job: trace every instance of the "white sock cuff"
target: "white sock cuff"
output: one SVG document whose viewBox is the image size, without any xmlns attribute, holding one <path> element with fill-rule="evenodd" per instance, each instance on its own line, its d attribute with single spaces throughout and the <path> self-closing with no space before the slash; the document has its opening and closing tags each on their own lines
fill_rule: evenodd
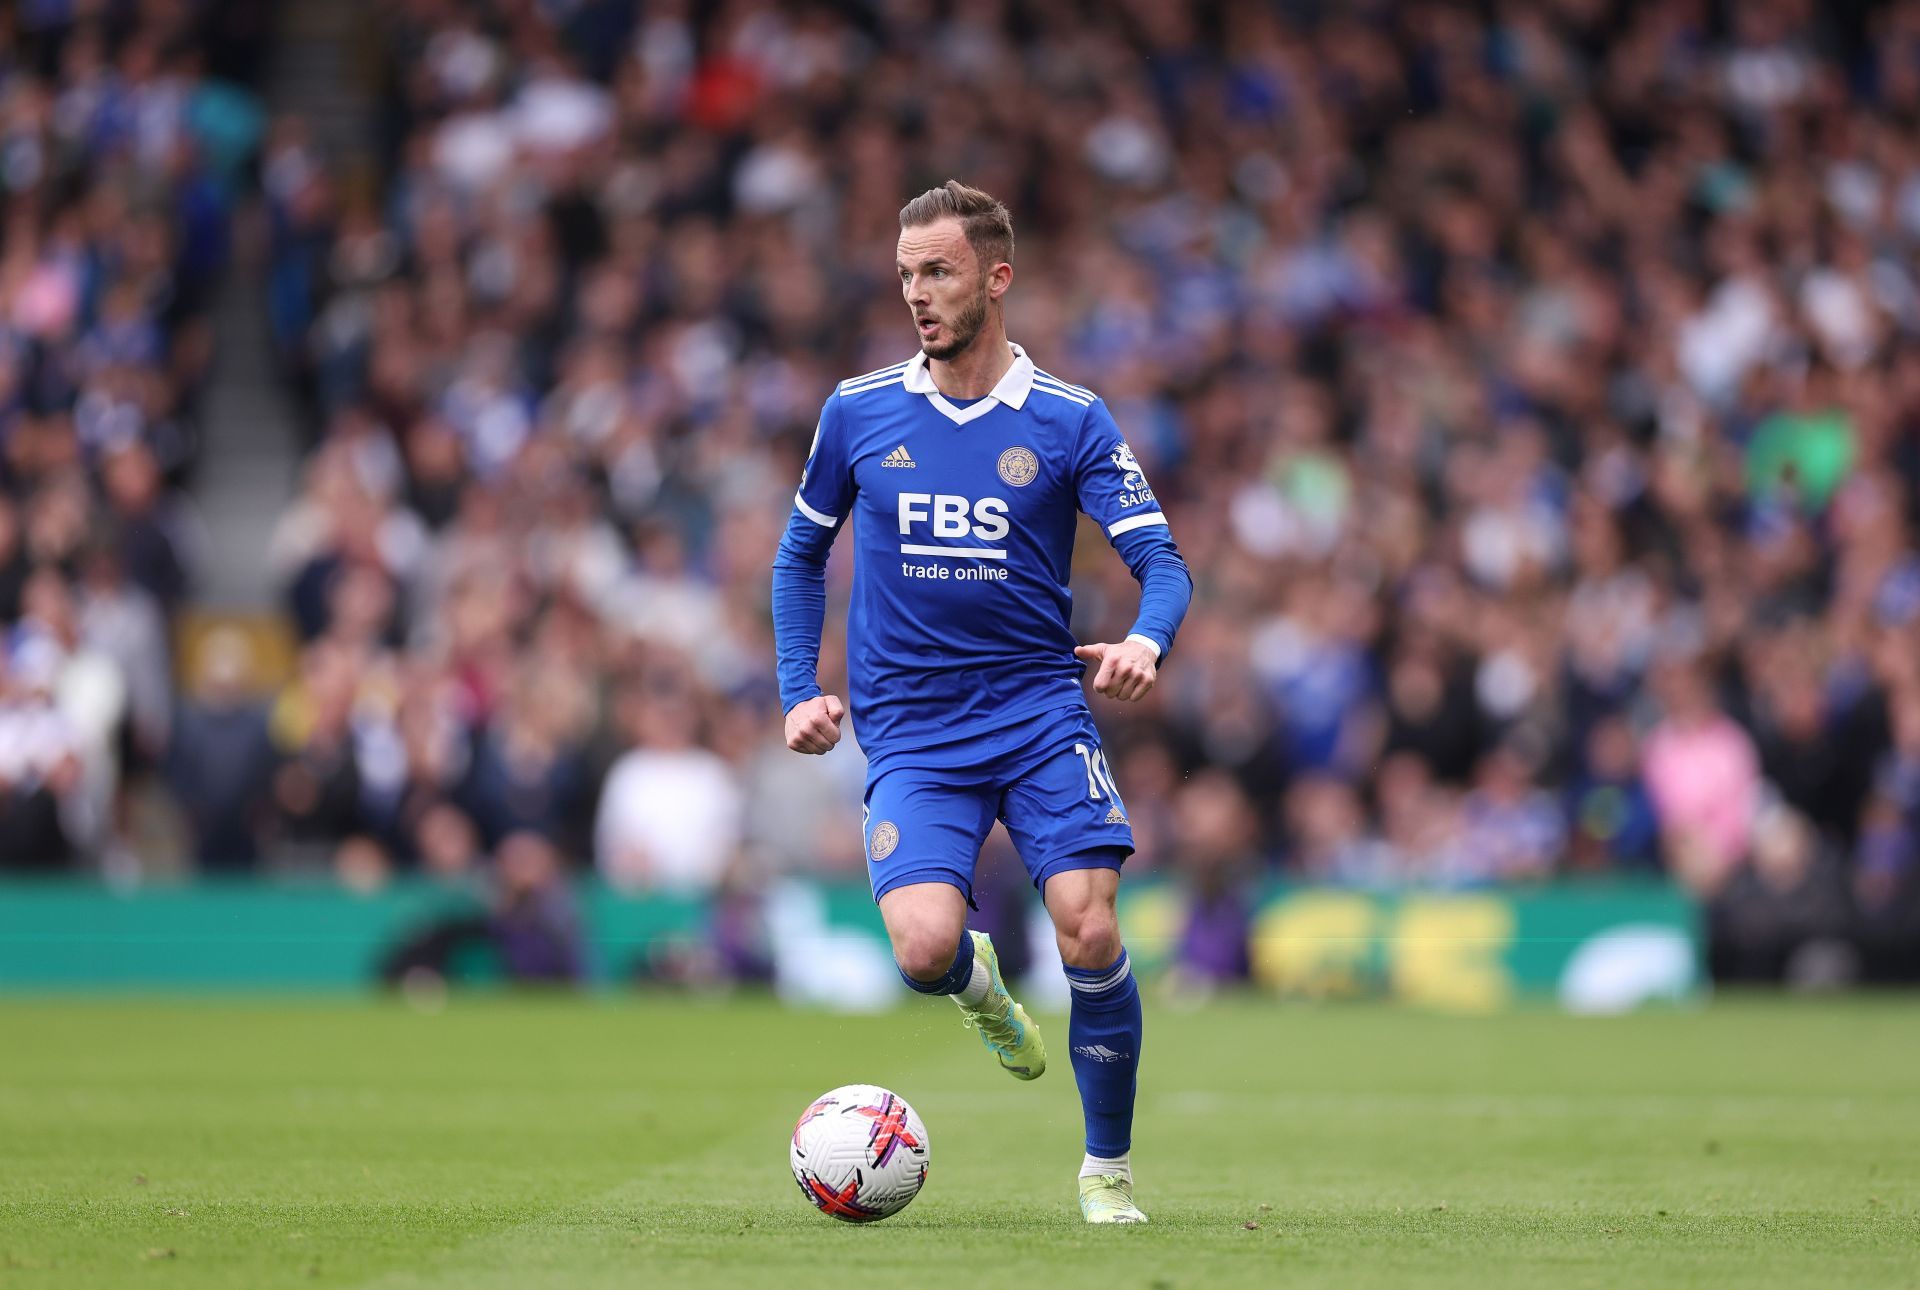
<svg viewBox="0 0 1920 1290">
<path fill-rule="evenodd" d="M 1120 958 L 1109 968 L 1102 971 L 1100 975 L 1094 976 L 1084 973 L 1076 975 L 1079 970 L 1068 970 L 1067 977 L 1070 988 L 1076 993 L 1089 994 L 1101 994 L 1118 986 L 1131 975 L 1130 958 L 1123 948 Z"/>
<path fill-rule="evenodd" d="M 1097 1176 L 1118 1176 L 1131 1183 L 1130 1152 L 1111 1158 L 1098 1157 L 1091 1154 L 1085 1154 L 1079 1175 L 1082 1178 Z"/>
<path fill-rule="evenodd" d="M 986 962 L 981 957 L 975 956 L 969 982 L 952 996 L 959 1005 L 976 1006 L 985 1001 L 991 991 L 992 978 Z"/>
</svg>

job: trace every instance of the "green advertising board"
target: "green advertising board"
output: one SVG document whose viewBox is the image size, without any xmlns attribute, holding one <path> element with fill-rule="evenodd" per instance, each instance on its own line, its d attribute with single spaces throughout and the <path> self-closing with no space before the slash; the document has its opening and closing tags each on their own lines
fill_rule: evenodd
<svg viewBox="0 0 1920 1290">
<path fill-rule="evenodd" d="M 1375 892 L 1273 883 L 1253 894 L 1249 957 L 1255 986 L 1284 996 L 1318 998 L 1385 996 L 1424 1006 L 1463 1011 L 1494 1010 L 1524 996 L 1555 996 L 1572 1006 L 1605 1010 L 1657 999 L 1682 999 L 1700 989 L 1698 909 L 1681 891 L 1663 883 L 1554 885 L 1504 890 Z M 323 883 L 214 882 L 119 891 L 79 882 L 0 884 L 0 990 L 340 990 L 367 986 L 392 948 L 436 922 L 481 911 L 479 894 L 422 882 L 402 882 L 367 893 Z M 898 995 L 881 925 L 864 887 L 797 883 L 778 884 L 767 893 L 766 921 L 776 980 L 808 1002 L 885 1006 Z M 634 897 L 586 882 L 578 889 L 590 978 L 603 983 L 625 980 L 663 944 L 699 942 L 712 912 L 700 898 Z M 1136 963 L 1145 976 L 1171 968 L 1187 929 L 1189 896 L 1179 885 L 1144 880 L 1124 888 L 1121 922 Z M 826 997 L 806 997 L 800 974 L 783 970 L 800 961 L 832 964 Z"/>
</svg>

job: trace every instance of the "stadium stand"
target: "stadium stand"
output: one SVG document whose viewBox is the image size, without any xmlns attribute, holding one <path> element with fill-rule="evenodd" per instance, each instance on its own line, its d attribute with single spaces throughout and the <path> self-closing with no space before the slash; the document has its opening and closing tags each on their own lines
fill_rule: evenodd
<svg viewBox="0 0 1920 1290">
<path fill-rule="evenodd" d="M 1584 1 L 1520 4 L 726 4 L 406 0 L 364 41 L 380 161 L 370 182 L 286 119 L 269 127 L 256 169 L 224 163 L 194 110 L 215 88 L 160 19 L 64 26 L 7 63 L 0 611 L 10 623 L 6 704 L 7 864 L 94 865 L 128 850 L 119 778 L 165 767 L 203 865 L 465 871 L 523 833 L 632 890 L 729 890 L 776 875 L 857 872 L 858 758 L 794 759 L 779 745 L 766 568 L 821 401 L 837 380 L 913 352 L 888 273 L 900 202 L 952 175 L 1005 197 L 1020 237 L 1009 331 L 1046 366 L 1105 397 L 1157 489 L 1199 584 L 1192 615 L 1149 703 L 1104 717 L 1146 868 L 1181 873 L 1208 893 L 1204 916 L 1235 928 L 1234 883 L 1272 869 L 1336 883 L 1464 886 L 1575 874 L 1667 872 L 1709 902 L 1723 975 L 1775 977 L 1808 939 L 1851 943 L 1869 974 L 1912 974 L 1920 935 L 1920 347 L 1920 5 Z M 206 304 L 236 201 L 264 210 L 271 233 L 260 310 L 313 431 L 300 482 L 265 551 L 298 646 L 282 688 L 249 696 L 247 642 L 224 637 L 178 696 L 151 666 L 161 625 L 188 597 L 194 560 L 170 491 L 190 475 Z M 1136 589 L 1091 532 L 1075 569 L 1082 636 L 1124 634 Z M 1196 971 L 1235 976 L 1246 958 L 1190 936 Z"/>
</svg>

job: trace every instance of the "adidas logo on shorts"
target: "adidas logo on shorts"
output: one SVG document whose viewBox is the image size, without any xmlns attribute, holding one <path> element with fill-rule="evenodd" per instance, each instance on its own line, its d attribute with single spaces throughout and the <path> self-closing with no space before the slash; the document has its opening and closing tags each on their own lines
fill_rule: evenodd
<svg viewBox="0 0 1920 1290">
<path fill-rule="evenodd" d="M 917 464 L 908 453 L 904 445 L 899 445 L 883 459 L 883 467 L 896 467 L 915 468 Z"/>
<path fill-rule="evenodd" d="M 1127 819 L 1117 804 L 1111 806 L 1104 822 L 1110 824 L 1127 824 Z"/>
</svg>

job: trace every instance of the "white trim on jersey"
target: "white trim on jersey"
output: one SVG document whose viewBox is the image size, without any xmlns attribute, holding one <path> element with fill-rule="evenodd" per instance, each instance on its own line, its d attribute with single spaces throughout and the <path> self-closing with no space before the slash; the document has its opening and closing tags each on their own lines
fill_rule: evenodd
<svg viewBox="0 0 1920 1290">
<path fill-rule="evenodd" d="M 841 388 L 856 386 L 874 379 L 894 375 L 903 371 L 912 360 L 908 359 L 868 373 L 848 378 L 841 382 Z"/>
<path fill-rule="evenodd" d="M 1036 387 L 1063 393 L 1090 404 L 1099 397 L 1090 390 L 1065 382 L 1041 372 L 1036 372 L 1035 381 Z"/>
<path fill-rule="evenodd" d="M 1108 527 L 1108 533 L 1111 538 L 1142 528 L 1159 525 L 1163 526 L 1168 523 L 1163 513 L 1157 511 L 1125 518 Z"/>
<path fill-rule="evenodd" d="M 1036 381 L 1033 387 L 1035 391 L 1051 394 L 1084 407 L 1091 406 L 1091 399 L 1082 397 L 1065 389 L 1056 387 L 1043 382 Z"/>
<path fill-rule="evenodd" d="M 1093 399 L 1099 397 L 1088 388 L 1075 385 L 1042 370 L 1035 368 L 1035 379 L 1048 382 L 1065 388 L 1088 399 Z"/>
<path fill-rule="evenodd" d="M 902 383 L 902 376 L 899 372 L 883 379 L 874 380 L 860 386 L 849 388 L 843 387 L 839 392 L 839 397 L 844 398 L 849 397 Z"/>
<path fill-rule="evenodd" d="M 964 425 L 984 415 L 995 407 L 997 401 L 991 396 L 982 398 L 963 408 L 950 402 L 936 390 L 926 395 L 933 406 L 957 425 Z"/>
<path fill-rule="evenodd" d="M 901 554 L 976 559 L 1006 560 L 1008 555 L 1007 549 L 981 548 L 971 548 L 903 543 L 900 547 Z"/>
<path fill-rule="evenodd" d="M 797 491 L 794 499 L 797 507 L 807 518 L 824 527 L 834 527 L 839 522 L 837 518 L 819 511 L 808 504 Z"/>
<path fill-rule="evenodd" d="M 965 408 L 957 407 L 941 395 L 929 372 L 927 356 L 923 352 L 908 363 L 903 374 L 902 384 L 910 392 L 927 396 L 933 406 L 954 423 L 964 425 L 989 411 L 997 402 L 1017 411 L 1021 409 L 1034 385 L 1034 365 L 1020 345 L 1008 343 L 1015 361 L 988 395 Z"/>
</svg>

